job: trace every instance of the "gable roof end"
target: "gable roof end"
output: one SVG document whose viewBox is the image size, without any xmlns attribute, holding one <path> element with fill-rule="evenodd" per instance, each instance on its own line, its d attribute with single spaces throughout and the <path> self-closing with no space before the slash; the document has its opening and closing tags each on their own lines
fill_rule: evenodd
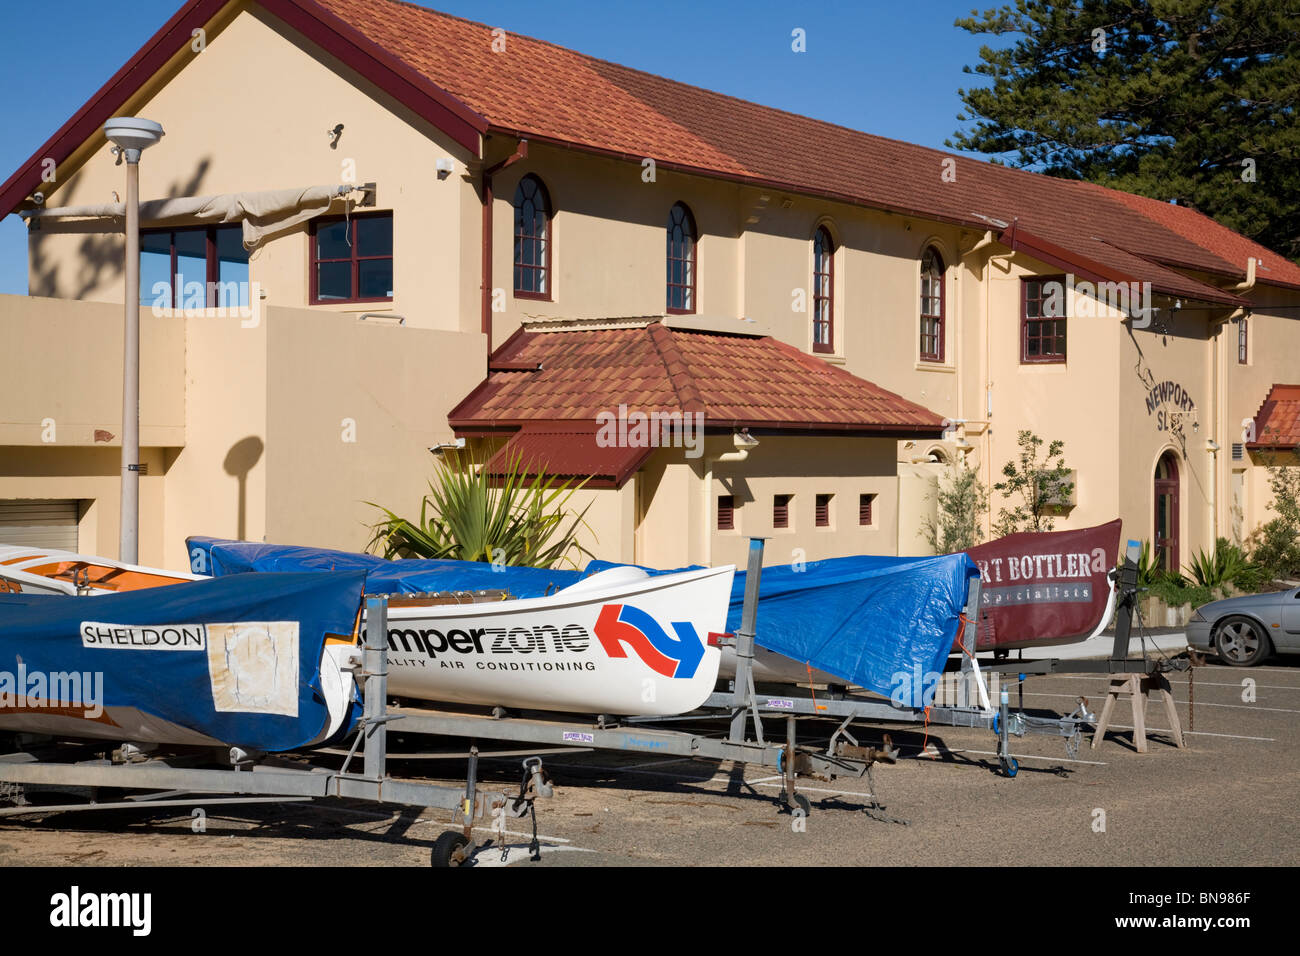
<svg viewBox="0 0 1300 956">
<path fill-rule="evenodd" d="M 488 120 L 313 0 L 253 0 L 258 5 L 426 119 L 475 156 L 480 154 L 480 137 L 488 129 Z M 0 216 L 15 212 L 42 182 L 43 162 L 50 158 L 60 165 L 91 139 L 100 135 L 104 122 L 117 114 L 173 56 L 191 44 L 194 30 L 204 27 L 233 0 L 189 0 L 101 88 L 0 186 Z"/>
</svg>

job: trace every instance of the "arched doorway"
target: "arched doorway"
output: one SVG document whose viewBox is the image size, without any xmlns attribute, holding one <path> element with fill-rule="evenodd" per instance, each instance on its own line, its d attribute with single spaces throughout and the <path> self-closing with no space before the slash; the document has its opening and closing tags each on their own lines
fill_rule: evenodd
<svg viewBox="0 0 1300 956">
<path fill-rule="evenodd" d="M 1174 452 L 1168 450 L 1158 461 L 1155 472 L 1154 489 L 1155 513 L 1153 549 L 1159 566 L 1165 570 L 1177 572 L 1181 566 L 1179 523 L 1180 502 L 1178 462 Z"/>
</svg>

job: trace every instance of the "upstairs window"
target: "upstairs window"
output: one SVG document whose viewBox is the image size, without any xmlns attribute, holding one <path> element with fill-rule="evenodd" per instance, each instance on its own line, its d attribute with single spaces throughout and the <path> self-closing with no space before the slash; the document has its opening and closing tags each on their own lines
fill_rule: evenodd
<svg viewBox="0 0 1300 956">
<path fill-rule="evenodd" d="M 696 248 L 697 234 L 692 214 L 686 205 L 679 202 L 670 209 L 667 226 L 667 313 L 692 313 L 696 312 Z"/>
<path fill-rule="evenodd" d="M 311 231 L 310 303 L 315 304 L 392 301 L 393 295 L 393 213 L 381 213 L 369 215 L 315 219 Z"/>
<path fill-rule="evenodd" d="M 514 292 L 516 297 L 527 298 L 550 299 L 551 235 L 551 206 L 545 186 L 536 176 L 529 174 L 521 179 L 514 196 Z"/>
<path fill-rule="evenodd" d="M 1244 317 L 1238 320 L 1238 353 L 1237 360 L 1239 364 L 1244 365 L 1248 364 L 1248 348 L 1249 344 L 1248 333 L 1248 319 Z"/>
<path fill-rule="evenodd" d="M 140 237 L 140 304 L 144 307 L 158 309 L 246 308 L 249 304 L 249 256 L 242 243 L 242 226 L 228 226 L 142 231 Z"/>
<path fill-rule="evenodd" d="M 1065 286 L 1063 276 L 1022 279 L 1022 314 L 1021 363 L 1064 363 L 1066 358 Z"/>
<path fill-rule="evenodd" d="M 833 326 L 833 276 L 834 242 L 825 226 L 817 228 L 813 242 L 813 279 L 812 294 L 813 316 L 813 352 L 831 353 L 834 349 Z"/>
<path fill-rule="evenodd" d="M 945 326 L 944 266 L 941 256 L 932 246 L 925 250 L 921 265 L 920 332 L 920 357 L 923 361 L 944 362 Z"/>
</svg>

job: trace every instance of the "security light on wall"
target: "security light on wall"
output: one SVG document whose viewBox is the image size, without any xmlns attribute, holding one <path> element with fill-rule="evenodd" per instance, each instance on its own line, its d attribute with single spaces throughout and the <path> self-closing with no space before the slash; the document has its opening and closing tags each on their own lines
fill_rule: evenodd
<svg viewBox="0 0 1300 956">
<path fill-rule="evenodd" d="M 445 179 L 455 172 L 455 161 L 448 157 L 437 159 L 436 167 L 437 175 L 440 180 Z"/>
<path fill-rule="evenodd" d="M 748 428 L 743 428 L 733 433 L 733 442 L 736 448 L 741 449 L 750 449 L 758 446 L 760 443 L 758 439 L 750 435 Z"/>
<path fill-rule="evenodd" d="M 135 117 L 118 117 L 106 121 L 103 128 L 107 137 L 117 149 L 123 151 L 127 162 L 138 162 L 140 153 L 145 149 L 159 142 L 165 131 L 157 122 Z"/>
</svg>

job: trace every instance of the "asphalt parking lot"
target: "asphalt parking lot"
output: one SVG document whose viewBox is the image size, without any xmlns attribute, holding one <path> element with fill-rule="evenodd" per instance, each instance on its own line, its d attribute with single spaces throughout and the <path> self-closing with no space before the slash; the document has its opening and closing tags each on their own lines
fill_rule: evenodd
<svg viewBox="0 0 1300 956">
<path fill-rule="evenodd" d="M 1011 780 L 998 774 L 994 739 L 988 731 L 931 727 L 927 739 L 932 756 L 922 756 L 923 729 L 913 725 L 855 724 L 858 741 L 873 744 L 887 731 L 903 752 L 899 763 L 874 770 L 875 793 L 887 813 L 907 825 L 873 819 L 863 811 L 871 803 L 867 779 L 800 782 L 813 810 L 804 820 L 778 806 L 780 780 L 760 767 L 590 751 L 545 756 L 557 786 L 555 798 L 537 803 L 541 861 L 528 861 L 529 820 L 510 820 L 504 855 L 495 845 L 478 854 L 482 866 L 703 865 L 1132 865 L 1247 866 L 1294 864 L 1300 859 L 1300 826 L 1294 808 L 1300 776 L 1300 667 L 1292 657 L 1247 670 L 1212 664 L 1195 669 L 1195 719 L 1188 706 L 1188 674 L 1170 676 L 1189 747 L 1175 749 L 1158 705 L 1148 707 L 1149 753 L 1134 752 L 1128 704 L 1120 703 L 1113 733 L 1094 751 L 1087 740 L 1072 759 L 1058 737 L 1012 738 L 1021 770 Z M 82 813 L 0 820 L 0 865 L 426 865 L 434 838 L 451 826 L 447 812 L 388 811 L 369 804 L 334 801 L 311 804 L 202 805 L 203 833 L 189 808 Z M 1099 713 L 1107 678 L 1060 675 L 1030 678 L 1024 688 L 1026 710 L 1068 712 L 1082 694 Z M 396 760 L 393 773 L 459 781 L 463 760 Z M 484 760 L 485 789 L 518 787 L 519 757 Z M 825 719 L 801 722 L 800 740 L 824 739 L 834 725 Z"/>
</svg>

